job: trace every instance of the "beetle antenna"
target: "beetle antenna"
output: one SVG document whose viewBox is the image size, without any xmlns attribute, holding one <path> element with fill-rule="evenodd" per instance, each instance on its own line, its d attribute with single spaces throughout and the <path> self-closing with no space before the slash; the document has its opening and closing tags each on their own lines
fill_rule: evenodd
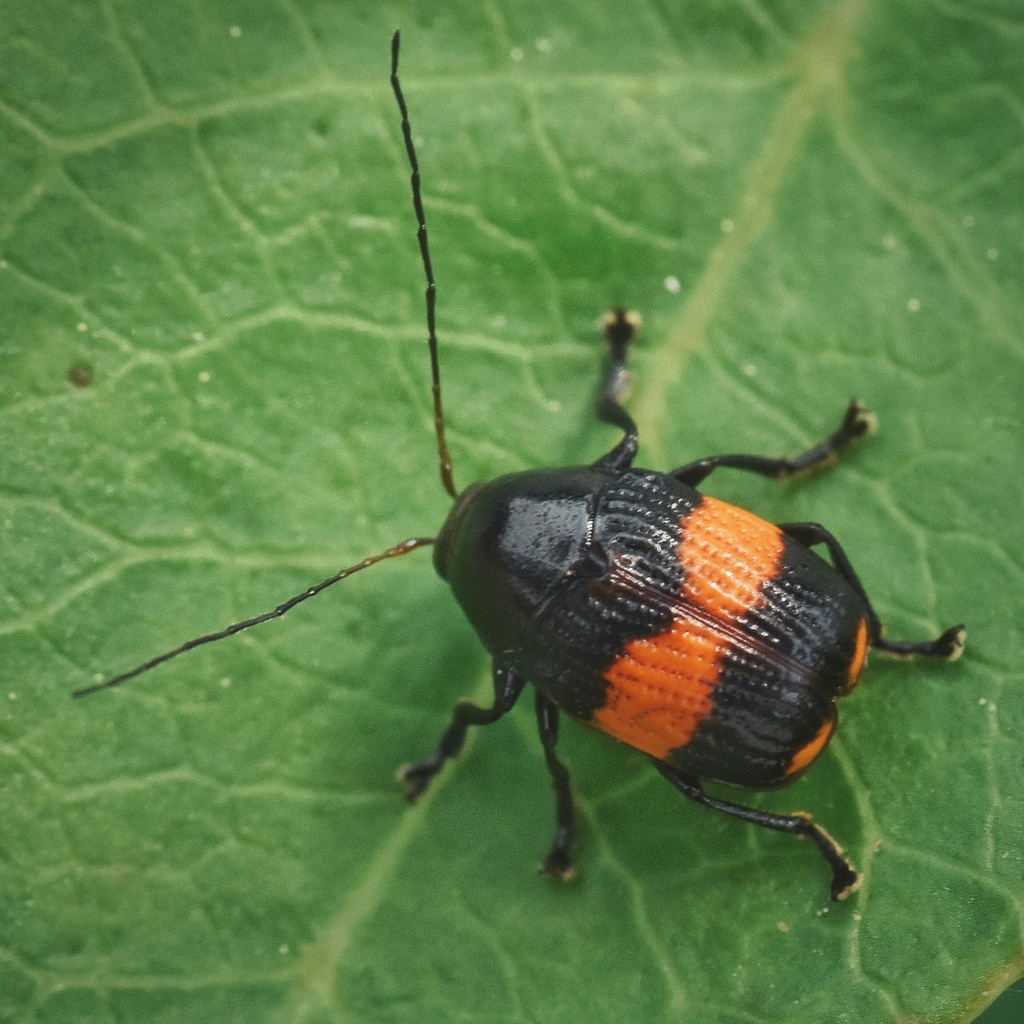
<svg viewBox="0 0 1024 1024">
<path fill-rule="evenodd" d="M 436 286 L 433 276 L 421 190 L 418 162 L 413 142 L 407 107 L 398 78 L 398 66 L 400 33 L 396 29 L 392 40 L 391 83 L 401 115 L 401 128 L 411 171 L 411 184 L 413 204 L 418 227 L 417 236 L 427 283 L 425 293 L 429 351 L 431 364 L 434 419 L 442 483 L 448 494 L 455 500 L 459 496 L 453 480 L 451 457 L 446 443 L 441 394 L 438 348 L 435 325 Z"/>
<path fill-rule="evenodd" d="M 145 673 L 159 665 L 197 647 L 229 637 L 244 630 L 281 616 L 298 604 L 316 595 L 336 583 L 360 571 L 386 559 L 403 555 L 422 547 L 434 544 L 437 538 L 412 538 L 348 567 L 277 606 L 274 610 L 230 625 L 222 630 L 194 638 L 172 649 L 106 681 L 82 688 L 74 692 L 71 696 L 78 698 L 111 688 Z"/>
<path fill-rule="evenodd" d="M 435 323 L 436 289 L 431 263 L 421 191 L 419 169 L 405 101 L 398 78 L 399 34 L 397 30 L 392 38 L 391 83 L 401 114 L 402 133 L 411 170 L 411 184 L 414 210 L 418 226 L 417 235 L 427 284 L 425 293 L 435 426 L 442 483 L 450 497 L 457 499 L 458 493 L 453 480 L 451 460 L 446 441 L 441 397 L 438 346 Z M 224 629 L 189 640 L 177 647 L 107 680 L 75 691 L 73 697 L 78 698 L 111 688 L 138 676 L 197 647 L 224 639 L 242 631 L 283 615 L 293 607 L 357 572 L 386 559 L 406 554 L 418 548 L 434 544 L 437 538 L 413 538 L 346 568 L 279 605 L 271 611 L 230 625 Z"/>
</svg>

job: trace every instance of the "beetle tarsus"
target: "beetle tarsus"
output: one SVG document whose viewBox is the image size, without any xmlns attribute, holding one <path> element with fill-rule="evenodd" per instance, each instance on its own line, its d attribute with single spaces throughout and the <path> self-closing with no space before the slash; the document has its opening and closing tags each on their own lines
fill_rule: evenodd
<svg viewBox="0 0 1024 1024">
<path fill-rule="evenodd" d="M 841 437 L 845 436 L 849 438 L 847 444 L 858 438 L 872 434 L 877 431 L 878 423 L 877 416 L 866 408 L 863 403 L 856 399 L 851 402 L 846 411 L 843 422 L 836 436 Z M 842 443 L 839 447 L 846 447 Z"/>
<path fill-rule="evenodd" d="M 821 826 L 815 823 L 809 814 L 802 812 L 797 812 L 790 816 L 804 822 L 804 828 L 798 826 L 795 830 L 798 835 L 806 836 L 814 842 L 831 868 L 833 876 L 830 887 L 832 901 L 840 902 L 846 899 L 860 887 L 862 877 L 845 856 L 843 850 L 832 836 Z"/>
<path fill-rule="evenodd" d="M 556 841 L 540 866 L 539 872 L 564 882 L 571 881 L 577 873 L 569 850 L 570 841 L 560 842 L 556 836 Z"/>
<path fill-rule="evenodd" d="M 962 655 L 965 646 L 967 632 L 964 625 L 960 624 L 945 631 L 935 642 L 937 656 L 947 661 L 955 661 Z"/>
<path fill-rule="evenodd" d="M 397 780 L 403 784 L 403 796 L 409 803 L 414 803 L 421 797 L 443 765 L 444 760 L 435 754 L 422 761 L 403 765 L 396 774 Z"/>
</svg>

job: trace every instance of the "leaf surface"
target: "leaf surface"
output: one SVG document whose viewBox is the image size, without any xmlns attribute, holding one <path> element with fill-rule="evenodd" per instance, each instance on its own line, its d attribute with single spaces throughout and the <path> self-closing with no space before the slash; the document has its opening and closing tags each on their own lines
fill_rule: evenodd
<svg viewBox="0 0 1024 1024">
<path fill-rule="evenodd" d="M 0 1019 L 16 1021 L 683 1021 L 705 1024 L 968 1021 L 1021 971 L 1024 892 L 1024 638 L 1017 600 L 1024 583 L 1022 169 L 1023 25 L 1001 5 L 883 2 L 650 5 L 627 14 L 614 5 L 371 5 L 5 1 L 0 7 L 0 699 Z M 749 799 L 759 807 L 809 810 L 839 838 L 866 877 L 849 903 L 828 906 L 825 870 L 811 847 L 685 805 L 641 758 L 567 722 L 561 734 L 583 816 L 577 883 L 561 887 L 533 875 L 552 828 L 551 795 L 528 707 L 481 733 L 418 806 L 403 805 L 392 772 L 431 749 L 458 697 L 489 698 L 486 658 L 423 552 L 359 575 L 272 624 L 182 658 L 114 692 L 72 703 L 70 692 L 207 631 L 267 609 L 336 570 L 408 536 L 436 533 L 449 507 L 436 477 L 420 269 L 397 115 L 386 77 L 393 24 L 403 27 L 403 77 L 419 151 L 436 274 L 448 429 L 459 486 L 510 471 L 596 459 L 616 438 L 591 415 L 600 354 L 595 324 L 607 307 L 625 303 L 646 317 L 630 404 L 641 426 L 641 462 L 665 469 L 717 451 L 796 452 L 820 439 L 855 395 L 877 412 L 882 428 L 830 473 L 786 488 L 739 474 L 715 474 L 707 490 L 777 521 L 822 521 L 841 539 L 893 636 L 919 638 L 966 620 L 969 650 L 955 666 L 873 660 L 829 751 L 793 789 Z"/>
</svg>

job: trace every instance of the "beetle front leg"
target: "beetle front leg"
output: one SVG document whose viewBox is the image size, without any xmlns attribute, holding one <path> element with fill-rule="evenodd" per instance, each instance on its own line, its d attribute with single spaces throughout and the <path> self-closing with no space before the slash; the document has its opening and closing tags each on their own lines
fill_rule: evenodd
<svg viewBox="0 0 1024 1024">
<path fill-rule="evenodd" d="M 825 829 L 814 823 L 809 814 L 801 812 L 788 815 L 775 814 L 714 798 L 705 793 L 698 781 L 664 762 L 651 758 L 660 773 L 687 797 L 704 806 L 770 829 L 809 838 L 814 842 L 832 871 L 831 897 L 837 901 L 847 898 L 860 885 L 861 877 L 844 855 L 838 844 Z"/>
<path fill-rule="evenodd" d="M 572 862 L 572 848 L 575 819 L 575 810 L 572 796 L 568 769 L 556 755 L 559 715 L 558 706 L 550 699 L 537 690 L 535 704 L 539 733 L 556 798 L 556 828 L 553 843 L 540 868 L 541 872 L 565 880 L 571 879 L 576 872 Z"/>
<path fill-rule="evenodd" d="M 622 405 L 628 386 L 630 377 L 627 367 L 629 347 L 641 325 L 641 317 L 636 312 L 616 307 L 602 319 L 602 331 L 609 346 L 609 362 L 599 390 L 595 410 L 599 419 L 623 430 L 624 436 L 614 448 L 594 464 L 595 468 L 619 472 L 629 469 L 638 449 L 638 430 L 635 422 Z"/>
<path fill-rule="evenodd" d="M 469 726 L 491 724 L 505 715 L 514 705 L 525 685 L 525 681 L 513 671 L 495 664 L 492 670 L 495 697 L 493 707 L 483 708 L 469 701 L 461 701 L 455 706 L 450 724 L 444 733 L 435 753 L 419 762 L 405 765 L 398 772 L 398 779 L 405 784 L 404 796 L 412 803 L 421 795 L 447 760 L 458 755 L 464 744 Z"/>
<path fill-rule="evenodd" d="M 708 457 L 678 468 L 668 475 L 695 488 L 715 469 L 725 467 L 751 472 L 773 479 L 783 480 L 824 468 L 835 462 L 839 454 L 861 437 L 874 431 L 877 419 L 859 402 L 854 400 L 848 407 L 840 425 L 828 438 L 799 455 L 792 457 L 769 457 L 735 454 Z"/>
</svg>

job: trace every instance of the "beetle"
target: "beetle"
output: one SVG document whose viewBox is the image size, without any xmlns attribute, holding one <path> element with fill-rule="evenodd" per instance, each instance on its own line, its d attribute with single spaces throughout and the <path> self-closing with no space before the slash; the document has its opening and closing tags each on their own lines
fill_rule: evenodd
<svg viewBox="0 0 1024 1024">
<path fill-rule="evenodd" d="M 454 504 L 437 537 L 414 537 L 347 568 L 267 612 L 187 642 L 108 680 L 76 691 L 79 697 L 118 685 L 202 644 L 214 642 L 283 614 L 331 585 L 383 560 L 432 545 L 435 571 L 446 581 L 492 659 L 494 699 L 490 708 L 459 701 L 434 753 L 399 770 L 407 798 L 414 801 L 463 746 L 469 728 L 498 722 L 532 683 L 539 735 L 555 796 L 557 828 L 540 870 L 561 879 L 571 877 L 575 813 L 568 770 L 556 752 L 560 714 L 566 714 L 647 755 L 659 772 L 690 800 L 755 825 L 811 839 L 831 869 L 831 898 L 844 899 L 859 885 L 859 875 L 834 839 L 806 813 L 777 814 L 712 796 L 703 788 L 708 781 L 755 791 L 792 784 L 821 755 L 837 728 L 837 700 L 854 689 L 870 648 L 904 657 L 919 655 L 952 660 L 962 653 L 966 630 L 958 624 L 930 641 L 891 641 L 836 537 L 815 522 L 772 524 L 747 511 L 702 493 L 696 488 L 715 470 L 727 467 L 781 480 L 824 468 L 874 427 L 874 418 L 855 400 L 832 435 L 794 458 L 731 454 L 702 458 L 666 473 L 634 467 L 639 431 L 624 405 L 628 352 L 640 325 L 638 314 L 615 308 L 602 320 L 609 356 L 596 401 L 596 417 L 623 432 L 613 449 L 592 464 L 514 473 L 457 490 L 445 436 L 435 315 L 436 296 L 415 147 L 398 74 L 399 32 L 392 39 L 390 80 L 399 109 L 423 268 L 435 430 L 441 479 Z M 821 546 L 829 562 L 811 550 Z"/>
</svg>

